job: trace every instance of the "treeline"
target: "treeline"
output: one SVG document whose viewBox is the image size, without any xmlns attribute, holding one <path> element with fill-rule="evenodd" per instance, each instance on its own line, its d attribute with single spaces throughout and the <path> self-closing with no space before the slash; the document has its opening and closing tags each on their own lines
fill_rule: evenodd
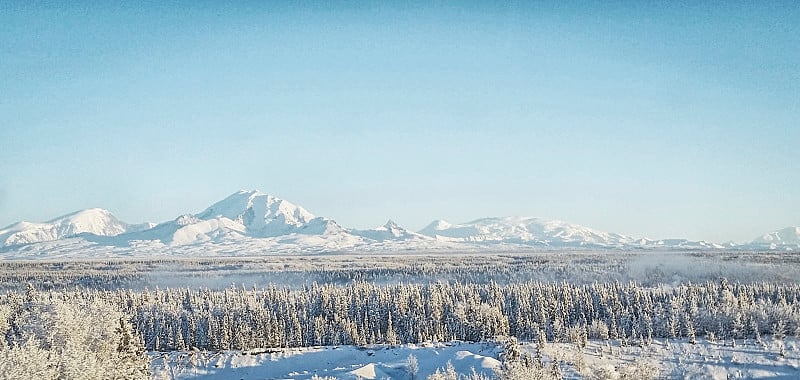
<svg viewBox="0 0 800 380">
<path fill-rule="evenodd" d="M 788 254 L 768 254 L 749 256 L 719 254 L 715 256 L 686 253 L 656 255 L 652 253 L 625 253 L 562 252 L 558 253 L 462 255 L 360 255 L 356 256 L 336 255 L 285 257 L 213 258 L 127 259 L 73 261 L 66 262 L 32 261 L 0 261 L 0 292 L 9 290 L 24 291 L 26 283 L 33 283 L 40 290 L 55 290 L 79 287 L 105 290 L 124 289 L 138 290 L 180 286 L 194 288 L 224 289 L 234 283 L 263 287 L 272 284 L 296 289 L 316 283 L 346 286 L 354 282 L 371 282 L 382 285 L 405 283 L 427 284 L 433 282 L 486 284 L 490 283 L 509 284 L 532 282 L 566 282 L 579 285 L 619 281 L 625 283 L 632 280 L 648 288 L 662 284 L 700 283 L 725 276 L 735 282 L 749 283 L 768 278 L 777 283 L 797 283 L 798 259 Z"/>
<path fill-rule="evenodd" d="M 80 290 L 41 292 L 39 298 L 68 300 L 77 304 L 99 302 L 115 305 L 141 335 L 148 350 L 219 349 L 242 349 L 338 345 L 392 344 L 458 340 L 479 341 L 504 336 L 536 341 L 567 341 L 585 344 L 588 339 L 615 339 L 624 344 L 646 345 L 655 338 L 757 339 L 763 334 L 773 334 L 777 337 L 800 334 L 800 285 L 730 283 L 723 281 L 666 288 L 649 288 L 630 283 L 579 285 L 532 282 L 502 286 L 495 284 L 406 284 L 382 286 L 364 282 L 353 283 L 347 286 L 313 285 L 294 290 L 274 286 L 262 289 L 230 288 L 222 291 L 178 289 L 143 291 L 120 290 L 114 291 Z M 12 311 L 22 307 L 24 296 L 12 293 L 3 297 L 0 304 Z"/>
<path fill-rule="evenodd" d="M 34 283 L 39 290 L 54 290 L 79 287 L 105 290 L 124 289 L 140 289 L 172 286 L 176 281 L 185 280 L 189 287 L 199 286 L 223 289 L 233 283 L 255 284 L 261 286 L 273 284 L 290 287 L 317 284 L 347 285 L 353 282 L 374 282 L 380 284 L 445 282 L 478 283 L 496 282 L 501 284 L 533 281 L 550 282 L 568 281 L 581 284 L 612 279 L 626 280 L 625 255 L 574 253 L 566 255 L 544 254 L 523 256 L 503 255 L 473 256 L 454 255 L 436 256 L 371 256 L 273 257 L 140 260 L 135 259 L 91 260 L 68 262 L 0 262 L 0 290 L 24 291 L 26 283 Z"/>
</svg>

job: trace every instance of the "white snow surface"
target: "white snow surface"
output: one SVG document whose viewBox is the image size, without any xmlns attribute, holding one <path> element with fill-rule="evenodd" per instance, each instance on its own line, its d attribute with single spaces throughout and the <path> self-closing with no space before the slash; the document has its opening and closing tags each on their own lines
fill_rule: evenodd
<svg viewBox="0 0 800 380">
<path fill-rule="evenodd" d="M 532 217 L 494 217 L 478 219 L 467 223 L 455 225 L 439 220 L 435 221 L 420 232 L 426 235 L 434 237 L 443 237 L 473 242 L 501 242 L 525 244 L 537 244 L 545 246 L 553 246 L 572 245 L 576 246 L 591 245 L 607 247 L 618 247 L 634 244 L 636 240 L 623 235 L 601 231 L 586 227 L 561 221 Z"/>
<path fill-rule="evenodd" d="M 20 245 L 61 239 L 86 233 L 98 236 L 115 236 L 130 231 L 137 231 L 151 227 L 151 224 L 135 225 L 130 225 L 119 220 L 107 210 L 99 208 L 92 208 L 79 211 L 56 218 L 49 221 L 40 223 L 24 222 L 18 222 L 0 230 L 0 246 Z"/>
<path fill-rule="evenodd" d="M 745 245 L 720 244 L 682 239 L 639 239 L 556 220 L 532 217 L 501 217 L 483 218 L 457 225 L 438 219 L 417 233 L 390 220 L 382 226 L 367 230 L 349 229 L 328 218 L 315 216 L 304 208 L 282 199 L 256 190 L 241 190 L 195 214 L 186 214 L 162 223 L 129 224 L 119 220 L 106 210 L 97 208 L 83 210 L 42 223 L 20 222 L 0 230 L 0 257 L 7 259 L 173 255 L 220 255 L 231 256 L 297 253 L 360 253 L 395 251 L 455 251 L 468 252 L 485 250 L 500 251 L 527 249 L 768 249 L 800 249 L 800 227 L 791 227 L 769 233 Z"/>
<path fill-rule="evenodd" d="M 280 198 L 255 190 L 249 191 L 242 190 L 229 196 L 221 201 L 216 203 L 197 215 L 201 219 L 227 218 L 244 226 L 249 236 L 270 237 L 283 235 L 294 232 L 305 224 L 309 223 L 315 216 L 303 208 Z"/>
<path fill-rule="evenodd" d="M 201 219 L 189 214 L 180 216 L 174 220 L 159 224 L 152 228 L 115 237 L 111 241 L 117 245 L 125 245 L 131 241 L 152 241 L 172 245 L 183 245 L 210 242 L 219 242 L 244 236 L 245 228 L 242 224 L 223 217 Z"/>
<path fill-rule="evenodd" d="M 656 379 L 691 379 L 714 380 L 745 379 L 800 379 L 800 341 L 795 337 L 788 337 L 779 341 L 765 335 L 762 345 L 750 339 L 737 340 L 735 347 L 731 340 L 723 341 L 719 340 L 712 342 L 705 339 L 698 339 L 697 343 L 693 344 L 684 339 L 667 341 L 662 339 L 656 339 L 652 345 L 643 347 L 633 346 L 622 347 L 617 344 L 591 339 L 587 347 L 581 351 L 575 344 L 561 343 L 549 343 L 542 352 L 547 361 L 557 358 L 561 361 L 563 374 L 566 379 L 590 379 L 597 378 L 597 369 L 604 369 L 605 378 L 611 379 L 620 378 L 621 372 L 641 364 L 651 366 L 657 369 Z M 523 348 L 532 353 L 536 351 L 535 344 L 525 344 Z M 574 364 L 581 362 L 584 368 L 581 372 Z M 780 346 L 784 346 L 784 355 L 781 354 Z"/>
<path fill-rule="evenodd" d="M 387 223 L 382 226 L 369 230 L 350 230 L 352 234 L 380 242 L 391 240 L 399 240 L 403 241 L 408 240 L 431 240 L 432 238 L 419 233 L 414 232 L 402 227 L 390 219 Z"/>
<path fill-rule="evenodd" d="M 417 358 L 419 369 L 416 379 L 423 379 L 450 363 L 458 374 L 470 374 L 473 370 L 493 378 L 495 368 L 501 368 L 500 356 L 501 350 L 497 343 L 480 343 L 450 342 L 415 345 L 355 347 L 349 346 L 239 351 L 204 352 L 198 351 L 158 353 L 151 353 L 153 374 L 153 379 L 210 379 L 227 380 L 250 379 L 311 379 L 314 375 L 339 379 L 409 379 L 405 364 L 409 354 Z M 649 347 L 621 346 L 615 341 L 591 340 L 584 350 L 570 343 L 548 343 L 541 351 L 545 367 L 557 360 L 565 379 L 620 378 L 636 366 L 648 366 L 655 369 L 655 379 L 703 379 L 716 380 L 739 379 L 800 379 L 800 341 L 792 336 L 779 341 L 765 335 L 762 345 L 750 339 L 737 341 L 734 346 L 732 340 L 712 342 L 701 338 L 694 345 L 685 340 L 670 340 L 656 339 Z M 521 349 L 535 356 L 536 343 L 523 343 Z"/>
<path fill-rule="evenodd" d="M 786 228 L 767 233 L 754 239 L 752 243 L 761 244 L 768 244 L 791 245 L 800 245 L 800 227 L 786 227 Z"/>
<path fill-rule="evenodd" d="M 405 364 L 409 355 L 414 355 L 418 359 L 419 368 L 416 379 L 424 379 L 450 362 L 459 373 L 470 373 L 473 369 L 490 377 L 501 364 L 496 358 L 501 350 L 493 343 L 475 343 L 451 342 L 444 343 L 411 344 L 391 347 L 383 345 L 364 347 L 345 346 L 243 351 L 152 353 L 153 380 L 170 379 L 310 379 L 315 375 L 322 377 L 334 377 L 338 379 L 409 379 Z"/>
</svg>

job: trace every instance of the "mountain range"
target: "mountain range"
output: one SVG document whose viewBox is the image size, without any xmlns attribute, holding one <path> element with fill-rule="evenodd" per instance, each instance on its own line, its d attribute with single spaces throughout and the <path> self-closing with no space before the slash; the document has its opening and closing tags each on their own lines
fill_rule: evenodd
<svg viewBox="0 0 800 380">
<path fill-rule="evenodd" d="M 382 226 L 367 230 L 346 228 L 331 219 L 314 215 L 302 207 L 277 197 L 256 190 L 250 191 L 241 190 L 195 214 L 185 214 L 161 223 L 130 224 L 119 220 L 107 210 L 96 208 L 83 210 L 40 223 L 20 222 L 0 229 L 0 254 L 7 258 L 58 257 L 99 257 L 182 254 L 237 255 L 338 252 L 345 253 L 413 251 L 458 251 L 554 249 L 710 249 L 800 250 L 800 227 L 790 227 L 767 233 L 745 244 L 720 244 L 682 239 L 640 239 L 556 220 L 531 217 L 499 217 L 483 218 L 459 224 L 436 220 L 418 232 L 411 231 L 390 220 Z"/>
</svg>

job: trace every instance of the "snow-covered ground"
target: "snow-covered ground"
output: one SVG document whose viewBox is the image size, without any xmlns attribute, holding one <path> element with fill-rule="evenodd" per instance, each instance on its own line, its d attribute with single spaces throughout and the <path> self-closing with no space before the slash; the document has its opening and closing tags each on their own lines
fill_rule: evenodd
<svg viewBox="0 0 800 380">
<path fill-rule="evenodd" d="M 315 376 L 342 379 L 411 379 L 406 366 L 408 355 L 415 355 L 419 366 L 417 379 L 424 379 L 450 362 L 458 373 L 469 374 L 474 370 L 491 377 L 501 365 L 498 359 L 502 350 L 497 344 L 452 342 L 444 344 L 404 345 L 395 347 L 377 346 L 365 349 L 348 346 L 254 351 L 190 352 L 152 353 L 153 379 L 197 379 L 202 380 L 221 379 L 309 379 Z M 565 379 L 615 379 L 634 372 L 634 368 L 651 369 L 656 379 L 800 379 L 800 340 L 791 336 L 781 341 L 765 337 L 762 345 L 750 340 L 737 341 L 735 347 L 730 340 L 713 342 L 700 338 L 695 345 L 683 340 L 674 341 L 656 340 L 648 347 L 629 346 L 625 347 L 603 341 L 591 341 L 585 349 L 567 343 L 548 343 L 542 351 L 542 357 L 545 367 L 557 359 Z M 524 343 L 521 348 L 533 356 L 536 351 L 536 343 Z"/>
<path fill-rule="evenodd" d="M 738 341 L 734 347 L 731 340 L 711 342 L 700 338 L 696 344 L 692 344 L 685 340 L 672 341 L 656 340 L 649 346 L 642 348 L 635 346 L 622 347 L 602 341 L 590 341 L 586 349 L 580 350 L 575 345 L 560 343 L 548 344 L 543 351 L 543 357 L 551 359 L 556 358 L 562 361 L 565 377 L 578 379 L 603 378 L 601 373 L 607 374 L 607 378 L 615 378 L 614 373 L 618 374 L 637 365 L 649 366 L 658 370 L 657 378 L 672 379 L 713 379 L 717 380 L 740 379 L 800 379 L 800 341 L 796 338 L 787 338 L 781 341 L 764 336 L 763 344 L 758 344 L 751 339 Z M 535 344 L 526 344 L 525 349 L 530 352 L 535 352 Z M 784 346 L 782 355 L 780 345 Z"/>
<path fill-rule="evenodd" d="M 449 363 L 460 373 L 471 373 L 473 368 L 478 372 L 491 376 L 500 363 L 496 358 L 502 350 L 494 343 L 471 343 L 453 342 L 444 344 L 404 345 L 395 347 L 379 346 L 364 348 L 349 346 L 247 351 L 189 352 L 156 353 L 152 355 L 153 379 L 199 379 L 203 380 L 218 379 L 309 379 L 316 375 L 320 377 L 334 377 L 338 379 L 410 379 L 406 364 L 410 354 L 417 359 L 419 366 L 416 378 L 423 379 Z"/>
</svg>

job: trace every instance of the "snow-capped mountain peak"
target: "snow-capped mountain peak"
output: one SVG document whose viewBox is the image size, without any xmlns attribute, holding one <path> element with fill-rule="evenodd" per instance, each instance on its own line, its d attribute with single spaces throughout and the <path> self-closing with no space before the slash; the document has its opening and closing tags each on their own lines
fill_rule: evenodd
<svg viewBox="0 0 800 380">
<path fill-rule="evenodd" d="M 444 230 L 449 228 L 452 227 L 452 224 L 444 220 L 435 220 L 427 226 L 426 229 L 437 230 Z"/>
<path fill-rule="evenodd" d="M 272 195 L 256 190 L 240 190 L 196 214 L 185 214 L 157 225 L 150 223 L 133 225 L 122 222 L 106 210 L 98 208 L 86 209 L 41 223 L 19 222 L 0 230 L 0 251 L 23 257 L 47 257 L 49 253 L 64 255 L 146 254 L 187 253 L 224 255 L 289 252 L 366 252 L 427 250 L 467 251 L 500 249 L 507 250 L 576 248 L 601 249 L 764 249 L 800 250 L 800 227 L 790 227 L 768 233 L 747 244 L 720 244 L 682 239 L 636 239 L 558 220 L 534 217 L 488 217 L 457 224 L 437 219 L 417 233 L 407 229 L 390 219 L 381 226 L 365 230 L 344 228 L 331 219 L 315 216 L 302 207 Z"/>
<path fill-rule="evenodd" d="M 350 230 L 355 235 L 360 236 L 368 239 L 377 241 L 396 240 L 428 240 L 431 238 L 409 230 L 399 225 L 390 219 L 383 226 L 368 230 Z"/>
<path fill-rule="evenodd" d="M 197 215 L 198 218 L 206 220 L 220 217 L 224 217 L 242 224 L 249 234 L 266 237 L 271 236 L 277 236 L 289 233 L 314 219 L 315 216 L 303 208 L 280 198 L 255 190 L 247 191 L 241 190 L 216 203 Z"/>
<path fill-rule="evenodd" d="M 425 235 L 474 242 L 497 242 L 530 244 L 548 246 L 574 245 L 578 246 L 591 245 L 613 247 L 631 243 L 635 240 L 622 235 L 609 233 L 582 226 L 555 220 L 533 217 L 524 217 L 512 216 L 510 217 L 493 217 L 477 219 L 466 223 L 455 225 L 439 220 L 433 222 L 420 232 Z"/>
<path fill-rule="evenodd" d="M 789 246 L 800 247 L 800 227 L 787 227 L 782 229 L 770 232 L 758 237 L 751 242 L 750 245 L 762 246 L 766 245 L 773 248 L 783 246 Z"/>
<path fill-rule="evenodd" d="M 399 225 L 395 222 L 393 220 L 389 219 L 383 226 L 378 228 L 378 229 L 382 229 L 387 231 L 391 233 L 391 234 L 395 236 L 399 236 L 406 232 L 407 232 L 407 230 Z"/>
<path fill-rule="evenodd" d="M 67 214 L 43 223 L 21 222 L 12 225 L 0 230 L 0 245 L 6 246 L 56 240 L 85 233 L 101 236 L 115 236 L 128 231 L 129 225 L 119 220 L 107 210 L 99 208 L 90 208 Z"/>
</svg>

